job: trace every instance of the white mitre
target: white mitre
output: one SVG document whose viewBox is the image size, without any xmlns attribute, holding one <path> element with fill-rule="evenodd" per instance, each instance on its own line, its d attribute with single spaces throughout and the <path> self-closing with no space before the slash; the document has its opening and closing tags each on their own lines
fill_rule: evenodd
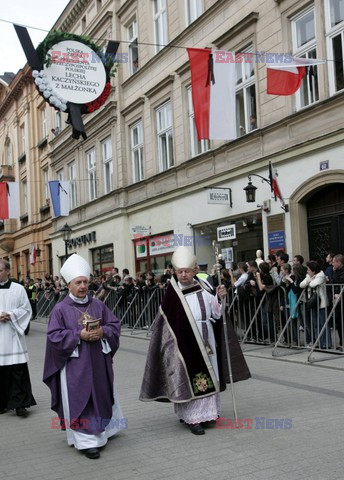
<svg viewBox="0 0 344 480">
<path fill-rule="evenodd" d="M 179 246 L 175 251 L 172 257 L 171 262 L 174 268 L 177 269 L 183 269 L 181 268 L 194 269 L 196 266 L 196 258 L 187 247 L 183 246 Z"/>
<path fill-rule="evenodd" d="M 76 254 L 73 254 L 66 260 L 62 267 L 60 271 L 60 275 L 64 278 L 67 284 L 68 284 L 74 279 L 81 276 L 85 277 L 89 279 L 91 272 L 91 268 L 87 261 L 82 257 Z"/>
</svg>

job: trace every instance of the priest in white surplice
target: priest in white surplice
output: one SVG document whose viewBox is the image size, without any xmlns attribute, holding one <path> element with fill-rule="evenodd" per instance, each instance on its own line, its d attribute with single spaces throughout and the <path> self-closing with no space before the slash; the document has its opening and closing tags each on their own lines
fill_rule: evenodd
<svg viewBox="0 0 344 480">
<path fill-rule="evenodd" d="M 26 416 L 27 412 L 26 408 L 36 404 L 35 400 L 32 394 L 28 366 L 28 355 L 25 337 L 25 330 L 31 318 L 32 312 L 29 300 L 24 287 L 10 279 L 10 265 L 7 261 L 0 259 L 0 387 L 0 413 L 2 414 L 10 410 L 15 410 L 18 416 Z"/>
</svg>

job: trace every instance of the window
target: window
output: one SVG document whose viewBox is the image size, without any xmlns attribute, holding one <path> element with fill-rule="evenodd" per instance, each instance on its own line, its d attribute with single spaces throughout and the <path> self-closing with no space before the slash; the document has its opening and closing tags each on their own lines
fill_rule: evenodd
<svg viewBox="0 0 344 480">
<path fill-rule="evenodd" d="M 157 124 L 158 146 L 158 153 L 159 157 L 160 171 L 164 171 L 173 166 L 174 165 L 173 148 L 172 116 L 171 103 L 169 102 L 158 108 L 156 112 L 157 116 Z"/>
<path fill-rule="evenodd" d="M 98 271 L 100 275 L 106 272 L 106 271 L 110 271 L 114 264 L 114 254 L 113 245 L 109 244 L 110 245 L 103 246 L 99 248 L 92 250 L 92 261 L 93 271 Z"/>
<path fill-rule="evenodd" d="M 143 163 L 143 132 L 142 123 L 141 121 L 136 124 L 130 128 L 131 142 L 131 155 L 132 161 L 133 181 L 134 183 L 143 180 L 144 176 Z"/>
<path fill-rule="evenodd" d="M 61 169 L 56 172 L 57 180 L 62 181 L 64 181 L 64 171 L 65 170 Z"/>
<path fill-rule="evenodd" d="M 89 200 L 91 201 L 95 199 L 96 199 L 97 195 L 96 190 L 96 153 L 94 148 L 86 152 L 87 162 L 88 187 L 89 195 Z"/>
<path fill-rule="evenodd" d="M 257 128 L 256 96 L 255 89 L 255 78 L 254 63 L 250 55 L 244 55 L 242 63 L 236 63 L 236 117 L 237 136 L 239 137 Z M 248 48 L 243 51 L 243 53 L 251 53 L 253 48 Z"/>
<path fill-rule="evenodd" d="M 11 143 L 9 139 L 7 139 L 5 146 L 6 164 L 9 166 L 13 165 L 12 164 L 12 148 Z"/>
<path fill-rule="evenodd" d="M 153 0 L 154 27 L 156 48 L 156 53 L 160 51 L 168 42 L 167 29 L 167 13 L 166 0 Z"/>
<path fill-rule="evenodd" d="M 22 182 L 22 200 L 23 214 L 27 214 L 28 212 L 28 198 L 27 181 L 25 180 L 23 181 Z"/>
<path fill-rule="evenodd" d="M 329 61 L 328 64 L 329 68 L 330 92 L 332 94 L 344 89 L 344 0 L 328 0 L 326 7 L 327 7 L 326 16 L 327 14 L 327 48 Z"/>
<path fill-rule="evenodd" d="M 60 111 L 56 111 L 55 114 L 55 127 L 60 133 L 62 129 L 61 113 Z"/>
<path fill-rule="evenodd" d="M 187 90 L 188 100 L 188 106 L 189 124 L 191 139 L 191 156 L 193 157 L 209 150 L 210 146 L 209 140 L 198 140 L 196 126 L 194 116 L 193 104 L 192 99 L 192 90 L 190 86 Z"/>
<path fill-rule="evenodd" d="M 25 128 L 25 124 L 22 124 L 20 127 L 20 135 L 21 149 L 21 153 L 25 153 L 26 149 L 26 143 Z"/>
<path fill-rule="evenodd" d="M 187 17 L 188 25 L 195 21 L 203 12 L 203 6 L 202 4 L 203 0 L 187 0 Z"/>
<path fill-rule="evenodd" d="M 41 110 L 41 114 L 42 130 L 42 139 L 45 139 L 47 136 L 47 121 L 46 114 L 46 110 L 45 108 Z"/>
<path fill-rule="evenodd" d="M 113 187 L 113 183 L 112 179 L 113 175 L 113 171 L 112 150 L 112 145 L 111 136 L 102 142 L 102 157 L 104 173 L 104 193 L 106 194 L 112 191 Z"/>
<path fill-rule="evenodd" d="M 44 204 L 49 202 L 49 181 L 48 168 L 44 169 L 43 168 L 43 173 L 44 191 L 44 195 L 43 202 Z"/>
<path fill-rule="evenodd" d="M 137 23 L 135 19 L 128 27 L 128 31 L 129 51 L 129 71 L 130 75 L 134 74 L 138 69 L 138 64 L 139 60 L 138 55 L 138 42 L 137 27 Z"/>
<path fill-rule="evenodd" d="M 71 210 L 77 207 L 77 194 L 76 173 L 76 165 L 75 160 L 68 165 L 68 170 L 70 185 L 70 208 Z"/>
<path fill-rule="evenodd" d="M 313 7 L 299 15 L 292 20 L 293 46 L 293 55 L 302 58 L 316 58 L 316 46 L 314 9 Z M 297 93 L 296 97 L 297 101 L 297 108 L 299 109 L 315 102 L 319 99 L 318 85 L 317 66 L 308 67 L 308 73 L 303 79 L 300 89 Z"/>
</svg>

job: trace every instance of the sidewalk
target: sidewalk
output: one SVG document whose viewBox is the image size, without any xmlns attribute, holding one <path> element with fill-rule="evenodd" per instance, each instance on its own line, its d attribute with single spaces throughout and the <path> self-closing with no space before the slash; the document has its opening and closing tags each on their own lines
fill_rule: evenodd
<svg viewBox="0 0 344 480">
<path fill-rule="evenodd" d="M 0 416 L 0 477 L 12 480 L 80 479 L 113 480 L 184 480 L 193 479 L 240 480 L 291 479 L 328 480 L 343 479 L 343 452 L 344 358 L 305 366 L 299 354 L 280 360 L 271 359 L 271 349 L 258 349 L 245 353 L 253 378 L 235 385 L 238 416 L 245 419 L 252 419 L 252 429 L 207 429 L 206 435 L 197 437 L 177 421 L 171 404 L 153 402 L 144 404 L 138 400 L 148 343 L 143 336 L 122 335 L 120 351 L 114 356 L 118 390 L 124 415 L 128 420 L 128 428 L 109 441 L 101 454 L 101 460 L 89 460 L 73 448 L 67 446 L 65 433 L 51 428 L 51 418 L 57 415 L 50 410 L 50 390 L 41 382 L 45 342 L 46 325 L 33 322 L 27 339 L 30 357 L 29 366 L 34 393 L 38 406 L 32 408 L 26 420 L 9 413 Z M 233 419 L 231 392 L 229 388 L 221 396 L 223 417 Z M 261 428 L 274 426 L 286 428 Z"/>
</svg>

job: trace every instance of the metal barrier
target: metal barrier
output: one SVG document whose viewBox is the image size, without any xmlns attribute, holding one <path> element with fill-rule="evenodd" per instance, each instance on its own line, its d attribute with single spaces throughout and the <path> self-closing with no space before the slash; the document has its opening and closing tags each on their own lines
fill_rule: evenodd
<svg viewBox="0 0 344 480">
<path fill-rule="evenodd" d="M 265 292 L 244 292 L 235 293 L 235 289 L 229 289 L 227 301 L 227 315 L 233 326 L 243 349 L 249 346 L 254 348 L 269 347 L 273 346 L 272 356 L 277 357 L 301 353 L 309 350 L 307 361 L 311 363 L 341 357 L 344 352 L 343 338 L 344 334 L 344 285 L 326 285 L 326 296 L 328 305 L 321 309 L 320 298 L 318 294 L 316 307 L 311 308 L 307 307 L 307 289 L 303 290 L 297 300 L 291 303 L 285 288 L 275 286 L 267 287 Z M 130 329 L 132 335 L 141 331 L 149 335 L 166 289 L 156 289 L 136 289 L 125 295 L 122 289 L 108 291 L 104 301 L 107 306 L 121 321 L 122 325 Z M 39 292 L 37 304 L 37 316 L 47 316 L 58 301 L 62 300 L 68 291 L 57 298 L 54 292 Z M 314 357 L 315 352 L 328 352 L 331 356 Z"/>
<path fill-rule="evenodd" d="M 45 317 L 49 316 L 54 306 L 66 296 L 69 290 L 63 290 L 58 295 L 54 292 L 46 292 L 44 291 L 38 292 L 37 299 L 37 313 L 36 317 Z"/>
</svg>

